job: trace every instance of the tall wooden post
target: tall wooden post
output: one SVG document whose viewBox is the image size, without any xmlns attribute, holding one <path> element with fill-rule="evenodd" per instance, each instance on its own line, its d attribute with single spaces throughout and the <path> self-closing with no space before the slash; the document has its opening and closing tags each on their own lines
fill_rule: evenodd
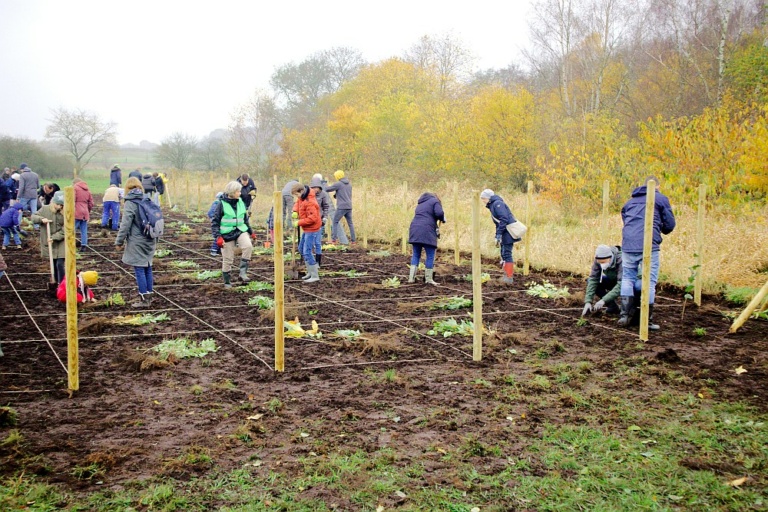
<svg viewBox="0 0 768 512">
<path fill-rule="evenodd" d="M 230 178 L 230 173 L 229 169 L 227 169 L 225 174 L 226 178 L 226 182 L 229 183 L 231 181 Z"/>
<path fill-rule="evenodd" d="M 408 219 L 408 185 L 407 181 L 403 181 L 403 202 L 402 206 L 403 210 L 403 219 Z M 403 255 L 407 253 L 408 237 L 408 229 L 409 223 L 405 222 L 402 224 L 405 226 L 402 238 L 401 250 Z"/>
<path fill-rule="evenodd" d="M 185 213 L 189 213 L 190 203 L 190 192 L 189 177 L 187 174 L 185 177 Z"/>
<path fill-rule="evenodd" d="M 742 312 L 734 321 L 732 325 L 729 329 L 729 333 L 734 333 L 743 325 L 753 312 L 762 302 L 768 294 L 768 280 L 759 291 Z"/>
<path fill-rule="evenodd" d="M 196 213 L 201 211 L 201 206 L 202 202 L 201 197 L 201 184 L 199 180 L 197 182 L 197 193 L 195 209 Z"/>
<path fill-rule="evenodd" d="M 523 275 L 529 275 L 530 267 L 530 250 L 532 235 L 531 217 L 533 186 L 533 181 L 528 181 L 527 185 L 526 208 L 526 221 L 525 223 L 528 229 L 526 234 L 526 238 L 524 252 L 524 256 Z"/>
<path fill-rule="evenodd" d="M 273 189 L 274 191 L 278 191 L 279 190 L 278 187 L 277 175 L 275 173 L 273 176 Z"/>
<path fill-rule="evenodd" d="M 703 278 L 703 262 L 704 240 L 705 203 L 706 199 L 706 184 L 700 184 L 699 189 L 697 225 L 697 238 L 696 263 L 696 271 L 694 283 L 694 302 L 697 306 L 701 306 L 701 302 Z"/>
<path fill-rule="evenodd" d="M 363 182 L 362 199 L 362 226 L 363 246 L 364 250 L 368 248 L 368 216 L 367 193 L 367 182 Z"/>
<path fill-rule="evenodd" d="M 64 202 L 65 264 L 66 291 L 67 301 L 66 300 L 68 363 L 68 389 L 71 393 L 79 389 L 79 348 L 77 310 L 76 246 L 75 241 L 75 194 L 72 185 L 64 188 Z"/>
<path fill-rule="evenodd" d="M 275 308 L 275 370 L 279 372 L 284 372 L 284 326 L 285 312 L 284 289 L 284 248 L 283 225 L 283 209 L 282 196 L 281 192 L 276 190 L 273 194 L 274 250 L 273 248 L 274 264 L 274 286 Z"/>
<path fill-rule="evenodd" d="M 209 179 L 210 195 L 211 197 L 215 196 L 216 192 L 214 188 L 214 183 L 213 176 L 214 172 L 211 172 L 209 175 Z"/>
<path fill-rule="evenodd" d="M 456 266 L 460 265 L 459 229 L 458 219 L 459 205 L 459 196 L 458 191 L 459 187 L 458 182 L 454 182 L 453 187 L 453 211 L 452 215 L 454 232 L 454 262 Z"/>
<path fill-rule="evenodd" d="M 608 215 L 610 195 L 610 182 L 606 179 L 603 184 L 603 201 L 602 206 L 601 229 L 600 233 L 601 237 L 599 244 L 609 244 L 608 231 Z"/>
<path fill-rule="evenodd" d="M 481 262 L 480 239 L 480 212 L 481 204 L 479 191 L 473 189 L 472 194 L 472 271 L 473 293 L 473 321 L 474 325 L 473 338 L 473 361 L 480 361 L 482 358 L 482 337 L 483 333 L 482 314 L 482 279 Z"/>
<path fill-rule="evenodd" d="M 647 184 L 646 206 L 644 224 L 644 233 L 642 269 L 642 289 L 640 309 L 640 323 L 639 336 L 642 341 L 648 341 L 649 337 L 649 329 L 648 331 L 649 317 L 650 281 L 653 232 L 653 225 L 655 210 L 655 200 L 656 182 L 650 179 Z"/>
<path fill-rule="evenodd" d="M 171 192 L 171 188 L 174 187 L 174 195 L 176 188 L 175 173 L 172 168 L 166 175 L 169 179 L 165 183 L 165 188 L 164 195 L 166 196 L 168 207 L 172 208 Z"/>
</svg>

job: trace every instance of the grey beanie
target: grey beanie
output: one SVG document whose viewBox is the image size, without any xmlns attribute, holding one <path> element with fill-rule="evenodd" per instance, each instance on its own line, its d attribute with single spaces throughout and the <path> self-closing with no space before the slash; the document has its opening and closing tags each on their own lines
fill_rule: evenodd
<svg viewBox="0 0 768 512">
<path fill-rule="evenodd" d="M 62 191 L 59 191 L 55 192 L 51 201 L 56 204 L 63 205 L 64 205 L 64 192 Z"/>
<path fill-rule="evenodd" d="M 600 259 L 609 258 L 613 256 L 613 252 L 610 246 L 604 245 L 598 245 L 595 252 L 595 258 Z"/>
<path fill-rule="evenodd" d="M 322 188 L 322 176 L 318 177 L 316 175 L 311 178 L 310 183 L 310 188 L 316 187 L 317 188 Z"/>
<path fill-rule="evenodd" d="M 484 189 L 480 194 L 480 198 L 483 199 L 489 199 L 494 195 L 495 195 L 493 190 L 489 189 Z"/>
</svg>

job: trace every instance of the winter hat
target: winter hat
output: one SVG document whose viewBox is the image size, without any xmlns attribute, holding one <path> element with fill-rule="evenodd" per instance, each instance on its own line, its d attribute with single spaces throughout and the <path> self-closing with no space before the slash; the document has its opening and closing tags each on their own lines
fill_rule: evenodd
<svg viewBox="0 0 768 512">
<path fill-rule="evenodd" d="M 53 197 L 52 199 L 52 203 L 58 204 L 60 205 L 64 205 L 64 192 L 62 191 L 59 191 L 55 192 Z"/>
<path fill-rule="evenodd" d="M 308 185 L 312 188 L 322 188 L 322 177 L 316 174 L 317 175 L 314 175 L 310 181 L 310 185 Z"/>
<path fill-rule="evenodd" d="M 490 189 L 485 189 L 481 192 L 480 197 L 482 199 L 489 199 L 494 195 L 494 191 Z"/>
<path fill-rule="evenodd" d="M 121 170 L 118 164 L 115 164 L 111 170 Z"/>
<path fill-rule="evenodd" d="M 29 166 L 25 163 L 21 163 L 19 169 L 21 170 L 26 168 Z"/>
<path fill-rule="evenodd" d="M 595 253 L 595 259 L 603 259 L 612 257 L 613 253 L 610 247 L 602 244 L 597 246 Z"/>
<path fill-rule="evenodd" d="M 337 181 L 345 177 L 345 174 L 343 170 L 338 170 L 334 172 L 334 177 Z"/>
<path fill-rule="evenodd" d="M 88 286 L 94 286 L 97 282 L 100 277 L 96 271 L 86 271 L 80 273 L 84 284 Z"/>
<path fill-rule="evenodd" d="M 17 173 L 13 173 L 11 177 L 13 180 L 18 181 L 19 181 L 20 177 L 21 176 Z"/>
<path fill-rule="evenodd" d="M 316 178 L 320 180 L 324 179 L 321 173 L 317 173 L 312 176 L 312 179 Z"/>
</svg>

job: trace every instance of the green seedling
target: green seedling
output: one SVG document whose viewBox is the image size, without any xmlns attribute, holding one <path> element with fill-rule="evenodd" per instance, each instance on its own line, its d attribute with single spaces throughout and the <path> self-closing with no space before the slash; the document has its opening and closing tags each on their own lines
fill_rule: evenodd
<svg viewBox="0 0 768 512">
<path fill-rule="evenodd" d="M 471 307 L 473 303 L 472 300 L 464 297 L 454 296 L 453 297 L 438 299 L 431 304 L 430 309 L 433 310 L 453 310 Z"/>
<path fill-rule="evenodd" d="M 219 350 L 214 339 L 210 338 L 198 342 L 185 337 L 171 339 L 165 340 L 159 344 L 151 348 L 152 351 L 158 352 L 163 359 L 168 359 L 171 355 L 178 359 L 193 357 L 203 357 L 208 354 Z"/>
<path fill-rule="evenodd" d="M 385 279 L 381 283 L 383 287 L 387 288 L 391 288 L 395 289 L 400 287 L 401 283 L 401 282 L 397 276 Z"/>
<path fill-rule="evenodd" d="M 363 271 L 358 271 L 353 269 L 348 271 L 321 271 L 320 274 L 327 276 L 342 276 L 352 278 L 364 276 L 368 274 L 367 272 Z"/>
<path fill-rule="evenodd" d="M 533 283 L 528 284 L 528 289 L 526 294 L 541 298 L 550 298 L 554 299 L 561 298 L 566 298 L 570 296 L 568 289 L 568 287 L 558 288 L 547 280 L 544 280 L 541 284 Z"/>
<path fill-rule="evenodd" d="M 124 317 L 122 316 L 115 318 L 114 322 L 121 325 L 136 325 L 136 326 L 152 324 L 170 320 L 168 313 L 162 313 L 157 315 L 148 314 L 144 314 Z"/>
<path fill-rule="evenodd" d="M 275 286 L 270 283 L 258 281 L 251 281 L 245 285 L 237 287 L 236 290 L 241 293 L 255 292 L 262 291 L 273 291 Z"/>
<path fill-rule="evenodd" d="M 474 325 L 472 321 L 467 321 L 463 320 L 460 322 L 453 318 L 435 321 L 433 325 L 433 329 L 427 332 L 428 335 L 435 335 L 440 334 L 446 338 L 456 334 L 463 336 L 473 336 L 474 330 Z"/>
<path fill-rule="evenodd" d="M 482 273 L 481 274 L 481 283 L 485 283 L 489 281 L 490 281 L 491 277 L 490 274 L 484 272 Z M 462 277 L 465 281 L 472 282 L 473 280 L 472 274 L 468 274 Z"/>
<path fill-rule="evenodd" d="M 117 292 L 110 295 L 102 302 L 102 305 L 106 307 L 119 306 L 125 306 L 125 301 L 121 293 Z"/>
<path fill-rule="evenodd" d="M 577 321 L 576 323 L 577 327 L 583 327 L 589 324 L 586 318 L 582 317 L 580 317 Z"/>
<path fill-rule="evenodd" d="M 271 298 L 266 296 L 258 295 L 257 296 L 251 297 L 248 301 L 248 305 L 255 306 L 259 307 L 257 309 L 268 310 L 273 309 L 275 305 L 275 301 Z"/>
<path fill-rule="evenodd" d="M 169 249 L 158 249 L 157 251 L 156 249 L 154 256 L 157 258 L 163 258 L 169 256 L 173 254 L 173 251 Z"/>
<path fill-rule="evenodd" d="M 199 268 L 199 264 L 193 261 L 185 260 L 177 260 L 170 262 L 170 265 L 176 268 L 184 269 L 189 268 Z"/>
<path fill-rule="evenodd" d="M 196 274 L 196 279 L 199 280 L 204 281 L 216 278 L 221 277 L 222 273 L 221 270 L 213 270 L 209 271 L 201 271 Z"/>
<path fill-rule="evenodd" d="M 702 337 L 706 335 L 706 329 L 702 327 L 697 327 L 693 329 L 693 333 L 695 336 Z"/>
<path fill-rule="evenodd" d="M 362 333 L 358 330 L 345 329 L 335 330 L 334 333 L 336 336 L 344 338 L 351 341 L 360 338 L 361 334 Z"/>
</svg>

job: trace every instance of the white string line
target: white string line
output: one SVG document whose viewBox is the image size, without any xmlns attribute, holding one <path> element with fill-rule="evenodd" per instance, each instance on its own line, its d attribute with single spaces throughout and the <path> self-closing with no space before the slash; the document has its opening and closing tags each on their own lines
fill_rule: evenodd
<svg viewBox="0 0 768 512">
<path fill-rule="evenodd" d="M 62 367 L 67 375 L 69 374 L 68 370 L 54 349 L 51 343 L 37 323 L 19 294 L 20 293 L 16 293 L 16 295 L 25 311 L 26 311 L 32 322 L 40 333 L 43 338 L 46 342 L 53 353 L 55 357 Z M 15 288 L 8 274 L 6 272 L 5 276 L 12 289 L 16 292 Z"/>
<path fill-rule="evenodd" d="M 315 299 L 336 304 L 339 306 L 347 308 L 358 313 L 378 319 L 379 321 L 391 323 L 407 331 L 410 331 L 415 333 L 422 337 L 429 339 L 439 344 L 443 345 L 464 355 L 467 357 L 473 357 L 464 351 L 433 337 L 426 335 L 408 327 L 397 323 L 397 322 L 382 318 L 368 312 L 354 308 L 345 304 L 342 304 L 332 300 L 327 299 L 311 292 L 304 288 L 298 288 L 290 285 L 286 287 L 303 294 L 314 297 Z M 443 357 L 446 357 L 436 350 L 436 352 Z M 212 259 L 218 259 L 211 256 L 208 256 Z M 186 248 L 186 250 L 193 251 L 192 249 Z M 418 348 L 424 348 L 422 345 Z"/>
<path fill-rule="evenodd" d="M 241 348 L 245 351 L 264 364 L 271 370 L 274 370 L 270 365 L 256 354 L 242 345 L 226 334 L 218 330 L 212 325 L 198 317 L 189 311 L 186 310 L 160 292 L 155 292 L 180 310 L 188 314 L 193 318 L 217 332 L 230 341 Z M 123 270 L 126 274 L 130 275 L 129 271 L 121 267 L 115 262 L 107 258 L 97 251 L 92 250 L 97 254 L 103 258 L 106 261 Z"/>
</svg>

